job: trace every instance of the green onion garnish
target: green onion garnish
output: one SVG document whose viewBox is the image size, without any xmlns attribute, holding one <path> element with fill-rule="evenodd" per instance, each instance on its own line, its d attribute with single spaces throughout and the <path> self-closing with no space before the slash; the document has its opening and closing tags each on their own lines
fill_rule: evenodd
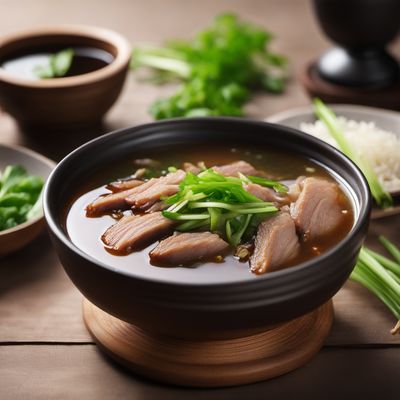
<svg viewBox="0 0 400 400">
<path fill-rule="evenodd" d="M 189 231 L 202 228 L 218 233 L 225 237 L 232 246 L 236 246 L 241 242 L 242 238 L 249 237 L 260 222 L 268 216 L 279 211 L 271 202 L 264 202 L 245 190 L 243 185 L 252 182 L 271 188 L 280 193 L 288 191 L 286 187 L 278 182 L 257 177 L 251 177 L 240 174 L 238 178 L 224 176 L 211 169 L 207 169 L 196 175 L 189 172 L 181 183 L 178 193 L 162 200 L 170 207 L 163 212 L 164 217 L 180 222 L 176 230 Z"/>
</svg>

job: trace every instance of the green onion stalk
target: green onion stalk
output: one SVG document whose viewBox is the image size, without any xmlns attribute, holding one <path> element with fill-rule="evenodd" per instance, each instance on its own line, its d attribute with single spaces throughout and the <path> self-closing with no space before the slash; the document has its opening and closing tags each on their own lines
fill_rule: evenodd
<svg viewBox="0 0 400 400">
<path fill-rule="evenodd" d="M 379 207 L 386 208 L 393 206 L 393 200 L 390 194 L 384 190 L 377 177 L 373 169 L 367 160 L 358 153 L 351 143 L 347 140 L 334 112 L 319 99 L 314 99 L 314 111 L 317 117 L 324 123 L 332 137 L 334 138 L 337 143 L 340 150 L 355 163 L 356 163 L 363 173 L 368 182 L 372 195 Z"/>
<path fill-rule="evenodd" d="M 392 335 L 400 332 L 400 250 L 394 244 L 384 237 L 382 235 L 379 239 L 385 248 L 392 256 L 394 260 L 388 258 L 365 247 L 361 249 L 356 266 L 351 275 L 351 279 L 359 283 L 365 287 L 370 291 L 384 303 L 392 313 L 398 321 L 395 326 L 391 331 Z"/>
</svg>

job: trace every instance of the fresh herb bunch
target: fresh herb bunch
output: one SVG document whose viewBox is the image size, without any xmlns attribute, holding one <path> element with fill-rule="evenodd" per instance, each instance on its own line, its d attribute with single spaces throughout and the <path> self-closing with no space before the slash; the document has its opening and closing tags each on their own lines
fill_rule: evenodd
<svg viewBox="0 0 400 400">
<path fill-rule="evenodd" d="M 28 175 L 24 167 L 17 165 L 8 165 L 0 175 L 0 231 L 11 228 L 37 216 L 41 210 L 41 202 L 38 200 L 43 187 L 43 179 L 39 177 Z"/>
<path fill-rule="evenodd" d="M 35 75 L 42 79 L 47 79 L 65 76 L 69 70 L 72 64 L 74 53 L 73 49 L 69 48 L 56 53 L 49 56 L 47 64 L 38 66 L 34 70 Z"/>
<path fill-rule="evenodd" d="M 363 173 L 369 185 L 372 194 L 378 206 L 382 208 L 387 208 L 393 206 L 393 199 L 391 195 L 383 189 L 373 169 L 367 160 L 361 156 L 348 140 L 347 140 L 334 112 L 319 99 L 314 99 L 314 111 L 317 117 L 324 123 L 332 137 L 334 138 L 337 143 L 340 150 L 355 163 L 356 163 Z"/>
<path fill-rule="evenodd" d="M 378 237 L 385 248 L 392 256 L 394 260 L 388 258 L 365 247 L 362 248 L 356 265 L 351 275 L 351 279 L 360 283 L 378 297 L 389 309 L 398 321 L 396 325 L 391 331 L 392 334 L 400 333 L 400 249 L 383 236 Z"/>
<path fill-rule="evenodd" d="M 218 15 L 210 27 L 198 33 L 192 41 L 170 41 L 163 47 L 146 47 L 136 48 L 132 53 L 131 68 L 148 67 L 153 69 L 152 81 L 158 83 L 179 79 L 184 81 L 182 85 L 170 98 L 158 99 L 150 108 L 151 114 L 157 119 L 187 116 L 227 115 L 242 116 L 244 103 L 248 100 L 251 90 L 262 89 L 275 93 L 282 92 L 285 85 L 287 60 L 283 56 L 273 53 L 268 49 L 272 36 L 269 32 L 252 24 L 240 21 L 235 14 Z"/>
<path fill-rule="evenodd" d="M 278 210 L 272 203 L 263 201 L 249 193 L 243 188 L 243 184 L 255 182 L 263 186 L 270 187 L 280 193 L 286 192 L 287 188 L 281 183 L 258 177 L 246 176 L 241 174 L 239 178 L 222 176 L 212 169 L 207 169 L 196 175 L 189 172 L 181 183 L 178 193 L 163 200 L 170 207 L 163 213 L 164 217 L 181 222 L 177 227 L 177 231 L 190 231 L 202 228 L 218 233 L 225 237 L 232 246 L 236 246 L 245 238 L 249 238 L 254 232 L 259 223 L 268 215 L 276 213 Z"/>
</svg>

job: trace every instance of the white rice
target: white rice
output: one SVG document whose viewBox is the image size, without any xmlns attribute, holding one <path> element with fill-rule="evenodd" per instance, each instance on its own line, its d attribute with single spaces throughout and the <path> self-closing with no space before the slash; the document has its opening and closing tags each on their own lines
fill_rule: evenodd
<svg viewBox="0 0 400 400">
<path fill-rule="evenodd" d="M 362 121 L 358 122 L 341 117 L 337 117 L 346 137 L 356 151 L 365 159 L 369 161 L 384 189 L 390 192 L 395 192 L 400 190 L 400 137 L 391 132 L 386 131 L 376 126 L 375 123 Z M 336 147 L 337 144 L 331 136 L 323 122 L 318 120 L 314 123 L 303 123 L 299 126 L 301 130 L 322 140 Z"/>
</svg>

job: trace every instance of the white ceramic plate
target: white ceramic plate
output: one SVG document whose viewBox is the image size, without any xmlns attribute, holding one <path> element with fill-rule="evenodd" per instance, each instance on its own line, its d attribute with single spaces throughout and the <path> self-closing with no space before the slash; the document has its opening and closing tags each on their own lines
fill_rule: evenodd
<svg viewBox="0 0 400 400">
<path fill-rule="evenodd" d="M 54 162 L 31 150 L 22 147 L 14 146 L 7 146 L 0 143 L 0 170 L 3 170 L 7 165 L 18 164 L 24 166 L 27 170 L 29 174 L 39 176 L 46 180 L 52 170 L 55 166 Z M 15 227 L 4 231 L 0 231 L 0 257 L 19 249 L 26 245 L 40 234 L 44 226 L 43 212 L 41 215 Z"/>
<path fill-rule="evenodd" d="M 357 121 L 361 121 L 374 122 L 380 128 L 392 132 L 400 137 L 400 114 L 399 112 L 363 106 L 353 105 L 329 105 L 336 115 Z M 278 113 L 267 118 L 266 121 L 291 127 L 299 130 L 301 123 L 313 123 L 316 119 L 314 115 L 312 105 L 292 109 Z M 395 214 L 400 213 L 400 206 L 398 198 L 398 192 L 394 193 L 396 197 L 396 205 L 392 208 L 386 210 L 374 209 L 372 213 L 372 218 L 377 218 L 389 216 Z"/>
</svg>

